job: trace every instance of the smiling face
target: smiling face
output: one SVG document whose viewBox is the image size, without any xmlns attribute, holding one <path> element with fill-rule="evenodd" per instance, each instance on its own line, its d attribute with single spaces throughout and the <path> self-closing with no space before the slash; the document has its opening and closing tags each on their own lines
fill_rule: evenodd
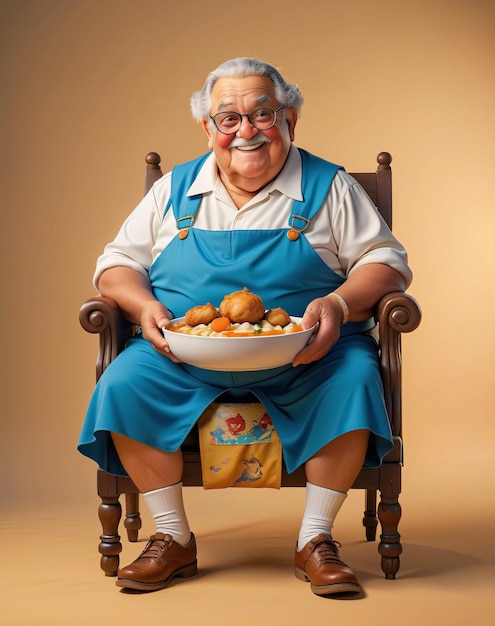
<svg viewBox="0 0 495 626">
<path fill-rule="evenodd" d="M 252 126 L 247 117 L 243 117 L 241 125 L 236 134 L 226 135 L 221 133 L 207 120 L 202 120 L 202 125 L 209 138 L 208 144 L 215 154 L 221 180 L 238 206 L 276 177 L 285 163 L 294 135 L 294 129 L 297 119 L 296 109 L 289 108 L 278 112 L 276 124 L 270 129 L 261 131 Z M 241 78 L 222 78 L 215 83 L 211 96 L 211 116 L 227 110 L 245 114 L 250 112 L 256 107 L 262 105 L 278 109 L 280 105 L 276 98 L 272 81 L 267 76 L 249 76 Z"/>
</svg>

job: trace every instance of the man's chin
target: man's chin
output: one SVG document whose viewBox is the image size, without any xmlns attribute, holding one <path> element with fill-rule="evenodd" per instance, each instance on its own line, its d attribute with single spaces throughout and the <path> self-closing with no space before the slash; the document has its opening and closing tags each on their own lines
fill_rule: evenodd
<svg viewBox="0 0 495 626">
<path fill-rule="evenodd" d="M 268 184 L 274 177 L 268 171 L 266 167 L 261 168 L 255 167 L 250 168 L 242 168 L 236 171 L 235 175 L 230 177 L 230 180 L 240 189 L 242 189 L 249 193 L 255 194 Z"/>
</svg>

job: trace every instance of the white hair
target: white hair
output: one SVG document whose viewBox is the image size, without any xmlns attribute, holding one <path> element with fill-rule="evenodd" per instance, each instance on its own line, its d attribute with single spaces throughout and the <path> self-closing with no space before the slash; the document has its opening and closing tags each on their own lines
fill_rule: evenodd
<svg viewBox="0 0 495 626">
<path fill-rule="evenodd" d="M 266 76 L 271 80 L 274 86 L 275 95 L 280 105 L 286 108 L 295 108 L 299 115 L 303 100 L 302 94 L 296 85 L 286 83 L 279 71 L 271 65 L 254 58 L 241 57 L 226 61 L 217 68 L 208 74 L 203 88 L 192 95 L 190 103 L 193 117 L 198 121 L 204 119 L 208 121 L 211 109 L 211 93 L 216 82 L 221 78 L 240 78 L 248 76 Z"/>
</svg>

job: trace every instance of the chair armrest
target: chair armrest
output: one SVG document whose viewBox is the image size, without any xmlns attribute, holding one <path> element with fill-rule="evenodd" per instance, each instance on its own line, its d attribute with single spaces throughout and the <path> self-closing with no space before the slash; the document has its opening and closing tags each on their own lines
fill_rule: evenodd
<svg viewBox="0 0 495 626">
<path fill-rule="evenodd" d="M 99 351 L 96 363 L 96 380 L 98 381 L 101 375 L 106 368 L 124 348 L 126 343 L 136 333 L 136 326 L 124 318 L 116 302 L 112 298 L 96 296 L 84 302 L 79 313 L 79 320 L 83 329 L 90 333 L 99 333 Z"/>
<path fill-rule="evenodd" d="M 380 350 L 380 366 L 382 379 L 384 386 L 385 403 L 390 420 L 393 435 L 402 436 L 402 425 L 401 386 L 402 380 L 401 333 L 412 332 L 419 326 L 422 316 L 420 306 L 414 298 L 404 292 L 394 292 L 384 296 L 377 305 L 375 318 L 378 323 Z"/>
</svg>

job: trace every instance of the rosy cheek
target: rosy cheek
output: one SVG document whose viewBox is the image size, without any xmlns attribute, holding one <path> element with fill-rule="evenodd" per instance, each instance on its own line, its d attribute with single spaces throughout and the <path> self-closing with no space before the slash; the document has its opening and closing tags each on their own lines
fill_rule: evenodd
<svg viewBox="0 0 495 626">
<path fill-rule="evenodd" d="M 228 148 L 235 137 L 235 133 L 234 135 L 225 135 L 221 133 L 217 132 L 215 138 L 215 142 L 218 147 L 222 149 L 226 149 Z"/>
<path fill-rule="evenodd" d="M 270 129 L 262 131 L 262 134 L 273 141 L 280 138 L 280 130 L 275 126 Z"/>
</svg>

